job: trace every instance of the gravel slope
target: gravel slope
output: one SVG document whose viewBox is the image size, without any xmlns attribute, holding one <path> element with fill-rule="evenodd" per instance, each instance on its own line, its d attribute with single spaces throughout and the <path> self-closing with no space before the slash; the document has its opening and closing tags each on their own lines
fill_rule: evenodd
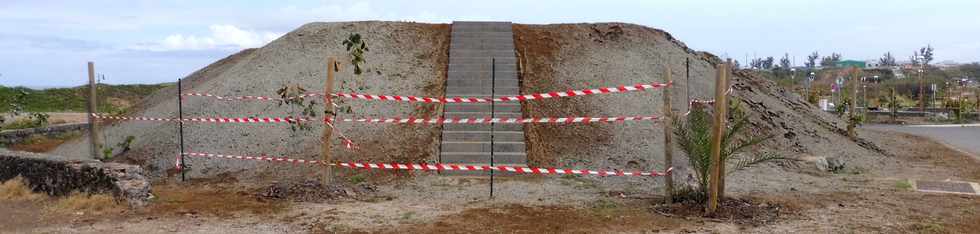
<svg viewBox="0 0 980 234">
<path fill-rule="evenodd" d="M 717 57 L 703 52 L 693 51 L 664 31 L 639 25 L 616 23 L 589 24 L 515 25 L 515 35 L 524 64 L 522 71 L 522 93 L 636 84 L 642 82 L 663 82 L 664 66 L 670 66 L 674 81 L 672 105 L 677 113 L 687 113 L 689 99 L 713 99 L 716 66 L 720 61 Z M 839 157 L 847 164 L 874 168 L 883 156 L 872 143 L 861 139 L 853 140 L 842 135 L 844 123 L 804 102 L 797 96 L 781 89 L 773 83 L 740 70 L 732 80 L 734 94 L 751 113 L 751 134 L 758 136 L 775 136 L 753 152 L 775 152 L 792 159 L 806 160 L 815 157 Z M 533 125 L 528 128 L 529 158 L 535 166 L 582 166 L 595 168 L 662 169 L 664 143 L 661 123 L 640 122 L 621 124 L 566 125 Z M 614 116 L 659 115 L 664 114 L 662 90 L 604 95 L 526 102 L 525 116 Z M 759 187 L 744 184 L 751 176 L 776 174 L 788 175 L 782 179 L 799 182 L 811 179 L 798 164 L 791 162 L 771 163 L 748 170 L 746 175 L 734 179 L 733 190 L 753 190 Z M 637 186 L 661 183 L 660 179 L 636 178 L 601 178 L 602 183 L 611 188 L 655 190 L 661 186 Z M 674 164 L 679 170 L 674 180 L 687 181 L 687 163 L 682 151 L 676 150 Z M 690 59 L 690 78 L 688 82 L 685 61 Z M 791 187 L 774 185 L 783 190 Z M 777 180 L 774 184 L 788 184 Z"/>
<path fill-rule="evenodd" d="M 322 92 L 326 73 L 326 60 L 332 55 L 345 65 L 339 74 L 334 89 L 367 93 L 430 96 L 442 96 L 449 42 L 449 25 L 388 22 L 344 22 L 340 23 L 310 23 L 254 51 L 248 50 L 206 67 L 192 75 L 184 92 L 202 92 L 228 96 L 258 95 L 263 96 L 276 96 L 276 90 L 286 84 L 299 85 L 311 92 Z M 315 124 L 312 131 L 293 132 L 284 124 L 217 124 L 187 123 L 184 128 L 186 148 L 190 151 L 243 155 L 268 155 L 310 159 L 319 158 L 321 126 Z M 341 123 L 337 126 L 363 149 L 356 152 L 345 151 L 339 141 L 331 142 L 333 157 L 343 160 L 428 161 L 438 148 L 438 127 L 428 126 L 409 127 L 394 125 L 354 125 Z M 129 135 L 136 137 L 132 150 L 121 157 L 144 166 L 157 177 L 173 174 L 172 166 L 177 154 L 176 125 L 171 123 L 139 122 L 119 122 L 104 130 L 108 144 L 115 145 Z M 250 101 L 224 102 L 198 97 L 187 97 L 183 105 L 185 117 L 283 117 L 301 112 L 273 102 Z M 213 175 L 228 172 L 247 178 L 262 177 L 271 179 L 294 176 L 303 177 L 313 172 L 302 167 L 283 170 L 266 163 L 219 160 L 191 159 L 191 176 Z M 437 105 L 356 101 L 347 100 L 342 106 L 352 106 L 352 113 L 343 113 L 338 117 L 427 115 L 442 112 Z M 142 108 L 130 115 L 168 118 L 176 116 L 175 89 L 165 89 L 150 98 Z M 367 72 L 356 78 L 342 42 L 351 33 L 361 33 L 371 50 L 365 54 Z M 69 156 L 86 157 L 88 143 L 86 138 L 60 146 L 54 153 Z M 410 144 L 418 147 L 402 147 Z"/>
</svg>

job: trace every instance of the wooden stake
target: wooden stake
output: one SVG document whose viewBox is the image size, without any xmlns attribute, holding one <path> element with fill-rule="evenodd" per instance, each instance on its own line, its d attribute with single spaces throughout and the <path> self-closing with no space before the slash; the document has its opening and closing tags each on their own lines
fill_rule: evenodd
<svg viewBox="0 0 980 234">
<path fill-rule="evenodd" d="M 671 88 L 663 89 L 664 113 L 665 121 L 662 123 L 664 127 L 664 162 L 664 171 L 674 166 L 672 165 L 673 159 L 672 141 L 673 131 L 673 112 L 671 106 Z M 665 203 L 670 204 L 673 202 L 674 189 L 672 175 L 667 173 L 665 176 Z M 664 65 L 664 75 L 665 83 L 670 84 L 672 81 L 671 70 L 669 65 Z"/>
<path fill-rule="evenodd" d="M 89 86 L 88 109 L 89 135 L 91 145 L 90 152 L 93 159 L 97 159 L 101 158 L 100 156 L 102 144 L 100 136 L 100 130 L 98 120 L 93 115 L 98 112 L 97 105 L 97 86 L 95 78 L 94 62 L 87 62 L 88 70 Z"/>
<path fill-rule="evenodd" d="M 858 97 L 859 85 L 861 82 L 860 78 L 861 74 L 861 70 L 856 66 L 852 68 L 852 72 L 851 80 L 852 78 L 851 89 L 852 89 L 851 94 L 850 117 L 851 119 L 856 118 L 857 114 L 858 102 Z M 849 133 L 852 137 L 857 137 L 856 131 L 853 126 L 849 122 L 849 126 L 852 126 Z M 853 121 L 849 119 L 848 122 Z"/>
<path fill-rule="evenodd" d="M 731 93 L 729 93 L 729 82 L 732 76 L 732 72 L 734 67 L 731 59 L 727 59 L 726 65 L 726 69 L 724 71 L 724 76 L 726 81 L 725 86 L 725 94 L 726 100 L 724 104 L 724 109 L 726 114 L 723 120 L 727 123 L 727 112 L 728 108 L 727 95 Z M 726 179 L 726 164 L 727 160 L 723 157 L 719 166 L 720 175 L 719 182 L 719 190 L 718 196 L 721 200 L 725 197 Z M 727 130 L 727 124 L 723 124 L 723 135 L 726 128 Z"/>
<path fill-rule="evenodd" d="M 925 112 L 926 103 L 925 102 L 924 93 L 925 95 L 924 88 L 924 83 L 923 79 L 922 74 L 924 71 L 920 65 L 919 75 L 918 73 L 919 79 L 919 90 L 920 112 Z"/>
<path fill-rule="evenodd" d="M 724 163 L 721 158 L 721 142 L 725 127 L 727 107 L 727 101 L 726 94 L 728 86 L 726 76 L 728 68 L 727 64 L 719 64 L 717 67 L 717 74 L 715 98 L 715 109 L 714 120 L 712 128 L 711 151 L 711 166 L 709 182 L 709 198 L 707 210 L 707 215 L 713 215 L 717 210 L 720 199 L 721 201 L 720 183 L 722 176 L 722 163 Z"/>
<path fill-rule="evenodd" d="M 333 87 L 334 81 L 334 73 L 339 70 L 338 65 L 335 58 L 331 57 L 328 60 L 327 79 L 325 83 L 324 94 L 325 122 L 328 117 L 332 121 L 336 116 L 335 109 L 332 102 Z M 331 156 L 330 152 L 331 148 L 331 138 L 333 130 L 331 126 L 324 126 L 323 132 L 321 138 L 322 145 L 321 150 L 321 154 L 323 162 L 327 163 L 331 162 Z M 333 175 L 332 167 L 324 165 L 324 172 L 322 181 L 324 184 L 328 184 L 332 183 Z"/>
</svg>

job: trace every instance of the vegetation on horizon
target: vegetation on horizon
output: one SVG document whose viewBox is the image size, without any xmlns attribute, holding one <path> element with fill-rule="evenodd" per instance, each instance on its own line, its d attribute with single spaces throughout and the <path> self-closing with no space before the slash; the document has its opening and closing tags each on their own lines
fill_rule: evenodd
<svg viewBox="0 0 980 234">
<path fill-rule="evenodd" d="M 22 87 L 12 87 L 0 86 L 0 112 L 8 112 L 12 111 L 10 104 L 15 103 L 20 95 L 24 93 L 22 105 L 23 111 L 30 112 L 87 112 L 87 106 L 88 86 L 83 86 L 68 88 L 56 88 L 39 90 Z M 97 87 L 99 94 L 98 111 L 105 113 L 118 113 L 139 102 L 142 98 L 154 93 L 159 90 L 173 84 L 125 85 L 111 85 L 101 84 Z"/>
</svg>

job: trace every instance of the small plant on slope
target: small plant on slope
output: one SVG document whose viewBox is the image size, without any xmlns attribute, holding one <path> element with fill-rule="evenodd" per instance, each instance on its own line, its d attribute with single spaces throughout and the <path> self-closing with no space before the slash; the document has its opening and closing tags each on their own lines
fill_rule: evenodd
<svg viewBox="0 0 980 234">
<path fill-rule="evenodd" d="M 369 51 L 369 50 L 366 44 L 359 33 L 351 33 L 347 39 L 342 42 L 349 54 L 351 58 L 351 62 L 354 67 L 354 74 L 359 75 L 363 73 L 363 70 L 361 66 L 365 61 L 364 56 L 364 52 Z"/>
<path fill-rule="evenodd" d="M 698 185 L 691 197 L 699 201 L 705 201 L 707 197 L 710 172 L 712 165 L 711 156 L 712 114 L 707 112 L 704 106 L 694 106 L 685 120 L 675 119 L 675 126 L 680 126 L 674 130 L 678 138 L 678 143 L 687 156 L 690 165 L 694 170 Z M 741 170 L 756 164 L 772 160 L 784 159 L 780 156 L 772 153 L 766 153 L 755 155 L 744 153 L 748 148 L 771 138 L 771 136 L 761 137 L 755 137 L 747 136 L 746 132 L 749 122 L 748 116 L 742 109 L 738 100 L 732 100 L 732 104 L 729 109 L 731 125 L 726 126 L 725 134 L 722 136 L 721 153 L 722 162 L 726 164 L 726 174 Z"/>
</svg>

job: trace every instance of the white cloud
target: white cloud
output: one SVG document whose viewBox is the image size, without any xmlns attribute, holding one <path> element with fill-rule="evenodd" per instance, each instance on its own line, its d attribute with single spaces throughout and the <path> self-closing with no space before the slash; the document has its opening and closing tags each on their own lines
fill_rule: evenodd
<svg viewBox="0 0 980 234">
<path fill-rule="evenodd" d="M 178 34 L 173 34 L 167 37 L 159 43 L 151 43 L 150 45 L 138 46 L 137 49 L 160 51 L 179 50 L 202 50 L 228 48 L 234 48 L 239 49 L 260 47 L 271 41 L 276 39 L 283 35 L 282 33 L 245 30 L 232 25 L 211 25 L 209 28 L 211 34 L 207 36 L 202 36 Z"/>
</svg>

